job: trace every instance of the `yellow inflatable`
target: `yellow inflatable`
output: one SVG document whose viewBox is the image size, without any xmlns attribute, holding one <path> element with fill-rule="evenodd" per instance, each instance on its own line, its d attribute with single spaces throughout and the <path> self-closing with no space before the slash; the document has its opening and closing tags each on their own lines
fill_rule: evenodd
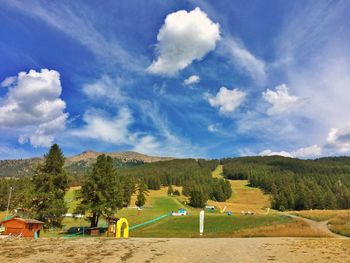
<svg viewBox="0 0 350 263">
<path fill-rule="evenodd" d="M 127 238 L 128 238 L 129 234 L 129 225 L 127 219 L 123 218 L 121 218 L 117 221 L 116 238 L 122 238 L 120 237 Z M 123 233 L 122 232 L 122 228 L 124 224 Z"/>
</svg>

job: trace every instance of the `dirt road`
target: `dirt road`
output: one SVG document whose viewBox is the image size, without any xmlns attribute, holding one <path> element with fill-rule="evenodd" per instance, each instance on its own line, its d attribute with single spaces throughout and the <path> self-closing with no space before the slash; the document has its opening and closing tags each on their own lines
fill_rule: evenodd
<svg viewBox="0 0 350 263">
<path fill-rule="evenodd" d="M 344 238 L 344 236 L 337 234 L 328 229 L 328 220 L 326 221 L 322 221 L 320 222 L 312 220 L 302 217 L 294 215 L 288 214 L 286 214 L 287 216 L 301 220 L 309 224 L 310 227 L 314 229 L 322 232 L 326 235 L 330 237 L 339 238 Z"/>
<path fill-rule="evenodd" d="M 316 239 L 302 238 L 238 238 L 184 239 L 134 238 L 122 240 L 103 238 L 79 238 L 77 239 L 40 239 L 36 241 L 31 239 L 9 240 L 0 239 L 0 262 L 99 262 L 271 262 L 350 262 L 350 239 L 320 238 Z"/>
</svg>

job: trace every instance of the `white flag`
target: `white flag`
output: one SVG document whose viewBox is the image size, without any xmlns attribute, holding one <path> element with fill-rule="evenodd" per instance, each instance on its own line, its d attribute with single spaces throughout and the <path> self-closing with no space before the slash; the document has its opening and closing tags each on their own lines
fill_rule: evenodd
<svg viewBox="0 0 350 263">
<path fill-rule="evenodd" d="M 199 219 L 200 227 L 199 231 L 200 229 L 200 235 L 203 235 L 204 227 L 204 210 L 202 210 L 199 214 Z"/>
</svg>

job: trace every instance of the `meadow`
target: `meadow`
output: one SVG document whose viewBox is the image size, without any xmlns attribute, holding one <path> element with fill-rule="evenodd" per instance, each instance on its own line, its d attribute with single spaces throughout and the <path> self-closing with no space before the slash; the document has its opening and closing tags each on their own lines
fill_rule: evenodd
<svg viewBox="0 0 350 263">
<path fill-rule="evenodd" d="M 286 216 L 278 211 L 268 209 L 270 205 L 270 197 L 257 188 L 250 187 L 247 180 L 229 180 L 233 190 L 231 198 L 224 202 L 217 202 L 209 200 L 207 204 L 215 206 L 215 211 L 206 211 L 205 216 L 204 237 L 321 237 L 328 235 L 311 227 L 304 221 Z M 199 213 L 201 209 L 188 206 L 188 197 L 182 196 L 167 196 L 167 188 L 162 186 L 160 190 L 150 190 L 144 208 L 138 211 L 134 205 L 136 198 L 134 194 L 131 199 L 131 206 L 118 211 L 116 216 L 126 218 L 132 227 L 163 215 L 169 215 L 163 219 L 154 223 L 130 230 L 130 237 L 199 237 Z M 330 220 L 330 229 L 334 232 L 345 235 L 350 235 L 350 231 L 346 210 L 309 210 L 307 211 L 292 211 L 291 214 L 317 221 Z M 89 222 L 84 219 L 77 219 L 66 217 L 63 221 L 63 229 L 51 229 L 43 232 L 43 237 L 59 237 L 66 236 L 66 230 L 72 228 L 89 227 Z M 68 209 L 68 213 L 73 213 L 78 203 L 76 199 L 76 193 L 80 186 L 69 188 L 66 194 L 65 199 Z M 172 211 L 176 211 L 181 208 L 188 210 L 188 215 L 178 217 L 170 215 Z M 218 166 L 213 172 L 213 177 L 222 178 L 222 166 Z M 102 217 L 99 222 L 99 227 L 106 227 L 106 222 Z M 228 215 L 219 211 L 226 206 L 226 211 L 231 211 L 233 215 Z M 255 215 L 242 215 L 241 211 L 252 211 Z M 182 192 L 182 187 L 173 186 L 173 188 Z M 5 217 L 5 212 L 0 212 L 0 218 Z"/>
</svg>

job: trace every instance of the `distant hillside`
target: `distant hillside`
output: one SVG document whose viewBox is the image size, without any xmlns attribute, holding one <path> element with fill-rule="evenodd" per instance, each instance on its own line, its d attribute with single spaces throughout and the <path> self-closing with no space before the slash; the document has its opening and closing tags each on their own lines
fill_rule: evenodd
<svg viewBox="0 0 350 263">
<path fill-rule="evenodd" d="M 124 162 L 133 161 L 138 160 L 136 161 L 141 161 L 144 163 L 148 163 L 167 160 L 171 160 L 175 158 L 165 157 L 160 157 L 150 156 L 131 151 L 121 152 L 103 152 L 89 151 L 85 151 L 80 154 L 70 157 L 68 157 L 66 161 L 66 165 L 77 162 L 81 161 L 85 161 L 92 162 L 96 160 L 97 156 L 104 154 L 110 156 L 114 159 L 119 159 Z"/>
<path fill-rule="evenodd" d="M 28 159 L 8 160 L 0 160 L 0 177 L 21 177 L 26 175 L 30 175 L 32 174 L 34 169 L 37 165 L 43 159 L 39 158 L 32 158 Z"/>
<path fill-rule="evenodd" d="M 88 168 L 96 159 L 98 155 L 103 154 L 110 155 L 113 159 L 114 166 L 119 168 L 124 167 L 129 167 L 145 163 L 149 163 L 168 160 L 172 160 L 174 158 L 166 157 L 160 157 L 150 156 L 131 151 L 123 152 L 103 152 L 89 151 L 85 151 L 82 153 L 74 156 L 68 157 L 66 159 L 65 167 L 68 172 L 72 174 L 81 174 L 85 172 Z M 33 175 L 34 168 L 44 159 L 40 158 L 31 158 L 29 159 L 7 160 L 0 160 L 0 177 L 20 177 L 29 175 L 29 176 Z"/>
</svg>

